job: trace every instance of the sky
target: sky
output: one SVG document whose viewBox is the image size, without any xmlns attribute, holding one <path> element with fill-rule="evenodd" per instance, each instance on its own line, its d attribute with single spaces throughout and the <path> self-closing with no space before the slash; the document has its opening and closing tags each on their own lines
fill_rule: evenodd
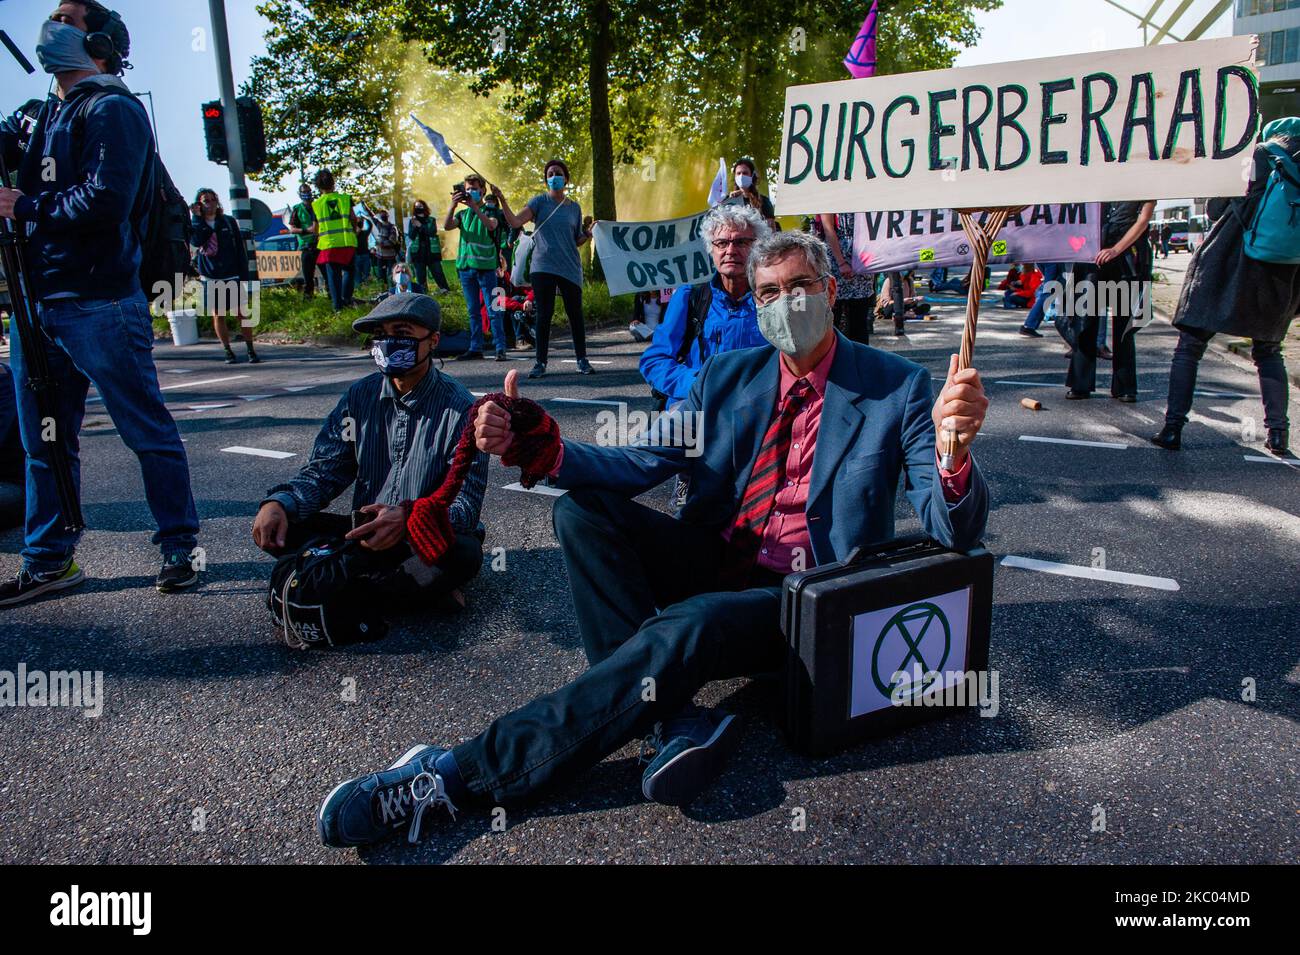
<svg viewBox="0 0 1300 955">
<path fill-rule="evenodd" d="M 124 77 L 133 91 L 151 92 L 163 159 L 181 191 L 191 198 L 200 187 L 210 186 L 225 196 L 229 183 L 227 170 L 205 160 L 199 104 L 219 96 L 207 0 L 116 0 L 108 5 L 118 10 L 131 33 L 134 68 Z M 960 53 L 956 65 L 965 66 L 1137 46 L 1144 42 L 1136 20 L 1103 0 L 1005 0 L 1003 8 L 977 17 L 984 34 L 977 45 Z M 257 13 L 255 0 L 226 0 L 235 87 L 248 78 L 252 57 L 265 52 L 262 38 L 266 25 Z M 34 46 L 40 23 L 56 6 L 56 0 L 0 0 L 0 25 L 36 64 Z M 8 112 L 29 98 L 44 96 L 49 88 L 49 77 L 39 71 L 27 77 L 5 51 L 0 48 L 0 107 Z M 270 193 L 250 180 L 250 192 L 277 211 L 293 199 L 294 182 L 285 191 Z M 1180 24 L 1190 27 L 1212 6 L 1214 0 L 1194 0 Z M 1231 34 L 1231 15 L 1226 13 L 1205 36 L 1222 36 Z M 1130 9 L 1150 6 L 1153 0 L 1119 0 Z M 888 35 L 881 35 L 879 43 L 889 43 Z M 870 2 L 863 2 L 864 16 Z"/>
</svg>

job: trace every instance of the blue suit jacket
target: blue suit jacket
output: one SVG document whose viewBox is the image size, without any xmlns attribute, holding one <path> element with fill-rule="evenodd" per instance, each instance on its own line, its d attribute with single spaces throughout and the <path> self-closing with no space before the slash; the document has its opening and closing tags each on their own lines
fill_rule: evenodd
<svg viewBox="0 0 1300 955">
<path fill-rule="evenodd" d="M 970 486 L 962 501 L 950 506 L 944 498 L 936 462 L 931 377 L 925 368 L 906 359 L 853 342 L 836 332 L 838 344 L 825 391 L 806 511 L 815 564 L 844 559 L 853 548 L 893 538 L 895 498 L 901 472 L 905 473 L 907 494 L 927 534 L 949 548 L 964 552 L 976 546 L 984 533 L 989 507 L 987 487 L 973 459 Z M 681 407 L 660 417 L 645 440 L 632 446 L 610 447 L 565 440 L 562 465 L 553 483 L 561 488 L 601 488 L 637 495 L 678 473 L 690 474 L 690 490 L 678 518 L 694 523 L 724 527 L 733 518 L 776 404 L 779 381 L 778 352 L 766 346 L 723 353 L 707 360 Z M 688 432 L 679 416 L 697 412 L 702 432 L 695 450 L 671 438 Z"/>
</svg>

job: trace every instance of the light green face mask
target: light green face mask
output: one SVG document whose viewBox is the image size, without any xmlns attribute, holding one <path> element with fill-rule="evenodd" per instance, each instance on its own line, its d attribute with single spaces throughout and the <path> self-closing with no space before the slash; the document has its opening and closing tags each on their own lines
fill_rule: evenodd
<svg viewBox="0 0 1300 955">
<path fill-rule="evenodd" d="M 827 290 L 814 294 L 808 293 L 801 296 L 783 295 L 771 303 L 757 306 L 757 318 L 759 330 L 765 339 L 782 353 L 797 358 L 811 354 L 823 339 L 831 325 L 832 318 Z"/>
</svg>

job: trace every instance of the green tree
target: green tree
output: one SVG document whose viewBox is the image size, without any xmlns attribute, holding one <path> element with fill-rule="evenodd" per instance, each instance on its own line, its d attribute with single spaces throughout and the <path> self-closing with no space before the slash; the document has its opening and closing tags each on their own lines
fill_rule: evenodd
<svg viewBox="0 0 1300 955">
<path fill-rule="evenodd" d="M 251 77 L 242 90 L 262 102 L 268 134 L 267 169 L 257 178 L 278 189 L 286 178 L 307 177 L 322 166 L 333 170 L 342 186 L 360 196 L 387 196 L 395 209 L 403 209 L 414 142 L 410 124 L 402 121 L 401 105 L 406 50 L 393 25 L 401 4 L 385 0 L 269 0 L 256 8 L 271 24 L 265 36 L 267 53 L 253 60 Z"/>
</svg>

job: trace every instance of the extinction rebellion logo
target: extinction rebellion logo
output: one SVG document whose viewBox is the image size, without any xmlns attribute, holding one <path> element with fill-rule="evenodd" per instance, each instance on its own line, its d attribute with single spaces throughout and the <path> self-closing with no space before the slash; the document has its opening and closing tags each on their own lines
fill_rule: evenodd
<svg viewBox="0 0 1300 955">
<path fill-rule="evenodd" d="M 889 618 L 876 637 L 871 657 L 871 678 L 877 690 L 895 706 L 941 706 L 964 707 L 978 704 L 981 717 L 997 716 L 999 708 L 999 679 L 997 671 L 944 670 L 953 652 L 953 627 L 943 609 L 935 602 L 921 601 L 901 608 Z"/>
</svg>

